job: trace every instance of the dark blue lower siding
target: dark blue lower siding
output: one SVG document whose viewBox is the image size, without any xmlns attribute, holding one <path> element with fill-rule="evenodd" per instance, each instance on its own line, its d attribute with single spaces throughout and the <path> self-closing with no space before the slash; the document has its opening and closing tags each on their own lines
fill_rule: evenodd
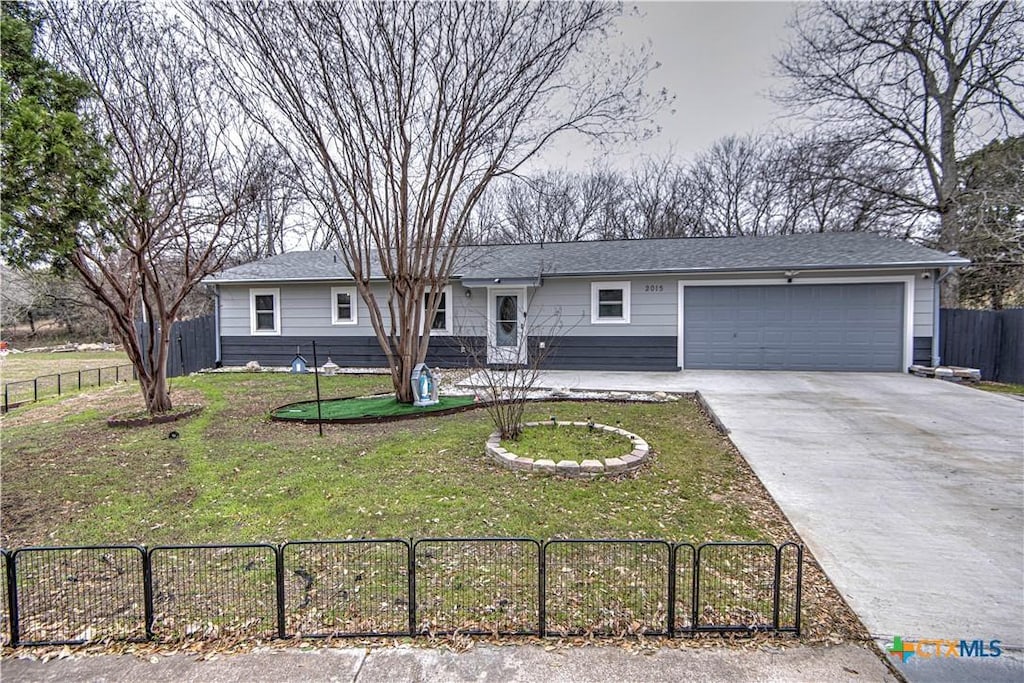
<svg viewBox="0 0 1024 683">
<path fill-rule="evenodd" d="M 932 361 L 932 337 L 914 337 L 913 344 L 913 363 L 917 364 L 930 366 Z"/>
<path fill-rule="evenodd" d="M 536 358 L 539 352 L 539 342 L 544 341 L 547 346 L 543 367 L 550 369 L 585 370 L 677 370 L 677 338 L 673 336 L 659 337 L 574 337 L 554 338 L 530 337 L 530 358 Z M 221 338 L 221 359 L 224 366 L 242 366 L 255 359 L 264 367 L 280 367 L 289 365 L 298 350 L 310 364 L 313 360 L 311 339 L 307 337 L 276 337 L 226 336 Z M 317 361 L 322 364 L 328 356 L 341 367 L 386 367 L 385 357 L 375 337 L 317 337 Z M 467 344 L 482 348 L 484 343 L 482 338 L 458 339 L 436 336 L 431 341 L 426 361 L 431 366 L 454 368 L 474 366 L 473 354 Z"/>
<path fill-rule="evenodd" d="M 312 339 L 308 337 L 275 337 L 223 336 L 221 340 L 221 350 L 222 364 L 226 366 L 241 366 L 255 359 L 264 367 L 289 366 L 297 351 L 312 363 Z M 375 368 L 387 366 L 386 358 L 375 337 L 316 337 L 318 363 L 323 364 L 328 356 L 341 367 L 358 367 Z M 467 367 L 472 365 L 471 356 L 460 343 L 482 343 L 481 340 L 470 339 L 457 341 L 450 338 L 437 337 L 431 340 L 426 361 L 428 365 L 440 367 Z"/>
<path fill-rule="evenodd" d="M 678 342 L 676 336 L 647 336 L 643 337 L 623 336 L 566 336 L 549 340 L 541 337 L 530 337 L 530 353 L 533 358 L 538 351 L 538 343 L 543 340 L 548 345 L 547 356 L 542 364 L 545 369 L 584 370 L 627 370 L 678 371 Z"/>
</svg>

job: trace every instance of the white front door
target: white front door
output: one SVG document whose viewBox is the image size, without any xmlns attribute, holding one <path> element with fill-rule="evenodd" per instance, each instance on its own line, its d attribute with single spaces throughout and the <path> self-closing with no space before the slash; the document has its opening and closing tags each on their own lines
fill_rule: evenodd
<svg viewBox="0 0 1024 683">
<path fill-rule="evenodd" d="M 493 288 L 488 293 L 488 364 L 525 364 L 527 360 L 527 339 L 525 326 L 526 316 L 525 306 L 526 298 L 525 288 L 501 289 Z"/>
</svg>

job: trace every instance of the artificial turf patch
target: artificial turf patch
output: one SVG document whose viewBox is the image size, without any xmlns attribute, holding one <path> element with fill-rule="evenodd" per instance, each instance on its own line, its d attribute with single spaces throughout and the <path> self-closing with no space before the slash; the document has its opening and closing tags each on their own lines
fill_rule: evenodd
<svg viewBox="0 0 1024 683">
<path fill-rule="evenodd" d="M 391 395 L 339 399 L 330 399 L 321 401 L 321 417 L 325 420 L 337 420 L 400 417 L 464 407 L 474 403 L 474 396 L 451 396 L 441 397 L 438 404 L 423 407 L 400 403 Z M 272 415 L 275 419 L 314 420 L 318 419 L 316 400 L 285 405 L 272 411 Z"/>
</svg>

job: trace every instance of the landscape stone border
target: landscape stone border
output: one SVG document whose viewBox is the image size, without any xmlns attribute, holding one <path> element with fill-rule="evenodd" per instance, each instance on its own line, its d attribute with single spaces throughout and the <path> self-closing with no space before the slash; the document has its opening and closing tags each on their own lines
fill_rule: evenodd
<svg viewBox="0 0 1024 683">
<path fill-rule="evenodd" d="M 603 462 L 596 459 L 586 459 L 582 461 L 564 460 L 557 463 L 550 459 L 535 459 L 519 456 L 501 447 L 501 432 L 497 431 L 491 433 L 486 443 L 486 455 L 500 465 L 511 470 L 549 474 L 555 474 L 571 478 L 591 478 L 607 474 L 612 475 L 627 473 L 638 469 L 650 455 L 649 443 L 637 435 L 617 427 L 594 423 L 575 421 L 564 421 L 548 422 L 525 422 L 523 428 L 546 426 L 592 428 L 618 434 L 631 440 L 633 448 L 630 452 L 618 457 L 607 458 Z"/>
</svg>

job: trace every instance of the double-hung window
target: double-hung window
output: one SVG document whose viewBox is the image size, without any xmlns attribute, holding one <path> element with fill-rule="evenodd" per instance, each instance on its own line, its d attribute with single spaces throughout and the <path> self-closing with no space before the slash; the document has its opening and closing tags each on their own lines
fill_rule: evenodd
<svg viewBox="0 0 1024 683">
<path fill-rule="evenodd" d="M 256 335 L 280 335 L 280 291 L 276 288 L 268 288 L 264 289 L 250 289 L 250 312 L 251 334 Z"/>
<path fill-rule="evenodd" d="M 358 320 L 357 315 L 357 296 L 355 287 L 333 287 L 331 290 L 332 312 L 332 324 L 337 325 L 356 325 Z"/>
<path fill-rule="evenodd" d="M 597 282 L 591 283 L 591 324 L 616 323 L 630 323 L 630 284 L 627 280 L 622 282 Z"/>
</svg>

